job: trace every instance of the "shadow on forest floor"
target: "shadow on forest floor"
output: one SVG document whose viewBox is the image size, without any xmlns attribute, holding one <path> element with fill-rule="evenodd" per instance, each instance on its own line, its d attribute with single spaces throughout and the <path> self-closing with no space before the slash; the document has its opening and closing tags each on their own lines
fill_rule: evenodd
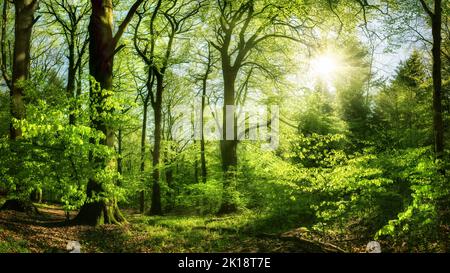
<svg viewBox="0 0 450 273">
<path fill-rule="evenodd" d="M 23 213 L 4 211 L 0 211 L 0 252 L 66 252 L 67 241 L 80 241 L 82 252 L 112 252 L 116 253 L 125 252 L 158 252 L 162 253 L 181 252 L 330 252 L 317 245 L 312 245 L 307 241 L 303 241 L 271 234 L 258 233 L 254 230 L 248 229 L 259 219 L 257 214 L 251 213 L 243 213 L 225 217 L 205 216 L 145 216 L 124 210 L 129 224 L 120 225 L 104 225 L 99 227 L 81 226 L 70 226 L 66 224 L 64 211 L 59 206 L 45 205 L 38 205 L 42 216 L 29 216 Z M 75 211 L 71 216 L 75 216 Z"/>
</svg>

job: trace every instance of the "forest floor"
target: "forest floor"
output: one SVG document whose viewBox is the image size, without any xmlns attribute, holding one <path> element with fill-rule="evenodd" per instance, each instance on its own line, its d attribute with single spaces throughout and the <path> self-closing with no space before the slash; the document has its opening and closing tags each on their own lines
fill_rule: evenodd
<svg viewBox="0 0 450 273">
<path fill-rule="evenodd" d="M 32 216 L 23 213 L 11 211 L 0 211 L 0 253 L 32 252 L 30 253 L 67 252 L 66 248 L 68 241 L 78 241 L 81 245 L 81 252 L 101 252 L 105 253 L 130 252 L 156 253 L 214 252 L 340 252 L 333 245 L 325 244 L 320 244 L 308 239 L 304 240 L 299 237 L 304 230 L 300 229 L 291 231 L 284 235 L 279 235 L 260 233 L 248 228 L 256 216 L 247 212 L 227 217 L 205 216 L 186 216 L 174 215 L 153 217 L 137 214 L 129 210 L 124 210 L 128 223 L 123 225 L 105 225 L 97 227 L 83 226 L 71 226 L 64 224 L 65 214 L 60 206 L 39 204 L 40 215 Z"/>
</svg>

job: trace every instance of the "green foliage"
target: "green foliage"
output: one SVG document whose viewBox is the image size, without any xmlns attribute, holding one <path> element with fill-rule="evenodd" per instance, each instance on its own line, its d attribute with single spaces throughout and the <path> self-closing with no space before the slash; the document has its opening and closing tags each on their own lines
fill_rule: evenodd
<svg viewBox="0 0 450 273">
<path fill-rule="evenodd" d="M 30 251 L 28 248 L 27 241 L 23 240 L 15 240 L 12 238 L 8 238 L 4 241 L 0 241 L 0 253 L 30 253 Z M 2 231 L 0 228 L 0 232 Z"/>
<path fill-rule="evenodd" d="M 6 92 L 4 94 L 1 90 L 0 93 L 0 137 L 2 137 L 8 134 L 9 130 L 9 117 L 10 115 L 8 109 L 9 111 L 9 97 Z"/>
<path fill-rule="evenodd" d="M 431 110 L 432 102 L 432 96 L 430 86 L 422 61 L 421 55 L 416 51 L 411 56 L 408 60 L 400 65 L 398 69 L 397 75 L 391 85 L 383 89 L 375 98 L 376 106 L 374 113 L 374 120 L 372 125 L 377 132 L 375 141 L 381 146 L 388 148 L 396 147 L 401 148 L 415 147 L 432 144 L 432 114 Z"/>
<path fill-rule="evenodd" d="M 183 192 L 177 198 L 176 205 L 187 208 L 196 208 L 197 212 L 201 215 L 210 214 L 216 213 L 219 209 L 221 204 L 222 198 L 222 191 L 223 187 L 221 181 L 209 180 L 206 184 L 200 183 L 188 185 L 183 188 Z"/>
<path fill-rule="evenodd" d="M 310 190 L 318 197 L 318 204 L 311 205 L 315 210 L 319 220 L 316 228 L 322 229 L 324 225 L 335 225 L 340 231 L 344 230 L 351 221 L 357 221 L 361 229 L 370 228 L 365 232 L 375 232 L 377 228 L 381 227 L 392 212 L 389 211 L 399 209 L 398 205 L 384 207 L 385 202 L 389 202 L 393 205 L 397 196 L 390 192 L 392 187 L 393 181 L 384 175 L 383 170 L 378 166 L 377 162 L 378 158 L 372 154 L 355 155 L 344 163 L 327 172 L 321 172 L 319 177 L 312 184 Z M 393 197 L 395 200 L 388 200 Z"/>
<path fill-rule="evenodd" d="M 294 137 L 291 141 L 291 150 L 292 154 L 291 159 L 295 162 L 300 164 L 305 167 L 331 167 L 337 165 L 341 162 L 346 160 L 345 148 L 350 144 L 344 135 L 338 134 L 319 135 L 314 132 L 311 136 L 307 136 L 300 134 Z"/>
<path fill-rule="evenodd" d="M 439 241 L 443 242 L 440 233 L 440 225 L 444 223 L 440 217 L 440 210 L 443 203 L 446 207 L 447 202 L 442 200 L 448 200 L 449 193 L 448 184 L 448 178 L 439 174 L 437 167 L 427 150 L 411 150 L 401 161 L 406 161 L 405 168 L 400 173 L 403 178 L 408 180 L 410 184 L 411 196 L 407 204 L 395 219 L 390 220 L 376 235 L 380 238 L 389 238 L 395 242 L 403 243 L 406 248 L 410 251 L 422 251 L 439 250 L 439 245 L 435 243 Z"/>
<path fill-rule="evenodd" d="M 85 202 L 118 200 L 121 207 L 136 209 L 140 204 L 140 193 L 144 192 L 146 207 L 152 194 L 153 172 L 158 169 L 163 211 L 170 217 L 132 216 L 131 231 L 115 233 L 117 241 L 97 242 L 98 250 L 106 251 L 108 242 L 119 248 L 140 231 L 138 243 L 147 251 L 227 251 L 249 237 L 242 232 L 273 233 L 304 227 L 332 240 L 346 240 L 352 236 L 362 245 L 375 238 L 390 246 L 387 250 L 428 251 L 443 250 L 439 243 L 448 241 L 449 180 L 441 171 L 449 168 L 449 150 L 443 160 L 435 162 L 432 149 L 434 139 L 433 126 L 431 65 L 422 51 L 416 50 L 398 68 L 389 80 L 376 78 L 375 71 L 379 46 L 373 39 L 370 21 L 381 30 L 382 20 L 392 24 L 387 34 L 399 34 L 394 26 L 414 21 L 421 23 L 426 15 L 417 1 L 385 1 L 361 9 L 363 1 L 248 0 L 184 1 L 162 1 L 160 9 L 156 12 L 155 1 L 145 1 L 131 21 L 131 31 L 125 31 L 114 57 L 113 90 L 104 90 L 92 77 L 88 78 L 86 60 L 81 55 L 83 41 L 86 35 L 89 0 L 78 5 L 66 3 L 70 8 L 48 2 L 41 20 L 48 29 L 34 27 L 30 79 L 14 84 L 25 88 L 23 99 L 26 106 L 26 117 L 21 120 L 10 119 L 11 98 L 2 84 L 0 94 L 0 193 L 27 201 L 35 190 L 43 190 L 44 201 L 58 203 L 66 211 L 79 209 Z M 220 141 L 207 141 L 205 154 L 207 169 L 206 184 L 201 181 L 199 141 L 175 139 L 173 130 L 180 118 L 175 108 L 181 105 L 196 109 L 199 98 L 205 98 L 207 110 L 234 98 L 237 105 L 279 106 L 281 119 L 278 133 L 281 146 L 274 151 L 262 151 L 260 141 L 239 141 L 237 166 L 227 173 L 222 170 Z M 67 94 L 65 53 L 70 56 L 69 49 L 54 46 L 71 39 L 63 20 L 75 21 L 67 13 L 81 14 L 73 45 L 80 62 L 80 70 L 75 72 L 76 94 Z M 443 59 L 443 102 L 447 137 L 450 133 L 450 74 L 448 57 Z M 313 54 L 328 53 L 339 64 L 326 63 L 324 76 L 313 76 L 307 63 Z M 209 216 L 218 212 L 225 200 L 237 205 L 240 214 L 218 220 Z M 27 246 L 23 241 L 0 241 L 0 252 L 27 252 Z M 155 125 L 160 125 L 162 133 L 160 162 L 153 167 Z M 406 11 L 401 20 L 394 18 L 375 18 L 374 11 L 382 11 L 387 2 L 395 12 Z M 101 189 L 88 200 L 86 193 L 88 180 L 99 182 Z M 9 124 L 22 129 L 23 136 L 14 142 L 8 138 Z M 125 15 L 130 6 L 126 1 L 114 1 L 116 10 Z M 153 111 L 159 102 L 163 111 L 161 124 L 155 124 Z M 449 52 L 448 28 L 443 31 L 443 52 Z M 220 123 L 221 113 L 214 113 L 203 120 Z M 10 61 L 2 60 L 2 73 L 8 72 Z M 143 107 L 147 110 L 147 125 L 143 128 Z M 205 80 L 205 62 L 212 64 Z M 163 90 L 162 95 L 154 93 L 156 86 Z M 363 32 L 371 37 L 370 41 L 361 38 Z M 104 230 L 94 230 L 93 234 L 99 237 Z M 48 35 L 56 30 L 66 35 Z M 5 32 L 13 33 L 12 23 Z M 299 79 L 289 80 L 297 72 Z M 448 17 L 448 4 L 443 11 Z M 207 97 L 202 96 L 204 84 Z M 6 13 L 12 19 L 12 9 Z M 212 52 L 205 52 L 208 44 Z M 55 16 L 63 19 L 53 22 Z"/>
<path fill-rule="evenodd" d="M 339 119 L 335 112 L 332 97 L 330 93 L 322 91 L 319 87 L 319 90 L 307 92 L 303 102 L 303 108 L 298 118 L 300 132 L 307 135 L 315 133 L 321 135 L 342 133 L 346 131 L 346 124 Z"/>
<path fill-rule="evenodd" d="M 115 157 L 115 151 L 104 145 L 105 136 L 103 132 L 92 129 L 88 124 L 88 116 L 77 115 L 77 124 L 69 124 L 68 116 L 71 110 L 78 111 L 69 107 L 68 100 L 65 96 L 53 100 L 41 99 L 42 92 L 58 91 L 58 89 L 47 86 L 44 90 L 36 89 L 31 86 L 26 87 L 26 99 L 28 103 L 26 107 L 27 117 L 22 120 L 13 120 L 13 125 L 22 130 L 22 138 L 18 141 L 10 141 L 4 137 L 0 143 L 2 167 L 0 169 L 2 176 L 0 187 L 6 189 L 10 197 L 17 197 L 26 200 L 35 189 L 44 189 L 44 193 L 49 193 L 50 202 L 61 202 L 66 210 L 78 209 L 86 199 L 85 194 L 88 179 L 94 177 L 103 183 L 105 191 L 104 196 L 93 197 L 120 200 L 124 191 L 116 187 L 115 182 L 119 178 L 116 169 L 99 170 L 103 165 L 93 164 L 89 157 L 109 159 Z M 111 99 L 106 101 L 104 105 L 92 106 L 96 110 L 104 107 L 109 110 L 97 118 L 109 123 L 118 123 L 110 109 L 120 109 L 120 103 Z M 80 107 L 86 107 L 87 96 L 81 96 L 76 99 Z M 101 95 L 111 95 L 111 93 L 104 93 Z"/>
</svg>

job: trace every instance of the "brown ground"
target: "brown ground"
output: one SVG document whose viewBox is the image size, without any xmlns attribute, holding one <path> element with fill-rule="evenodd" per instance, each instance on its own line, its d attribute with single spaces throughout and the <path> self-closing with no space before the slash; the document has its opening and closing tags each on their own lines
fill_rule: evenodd
<svg viewBox="0 0 450 273">
<path fill-rule="evenodd" d="M 40 215 L 31 216 L 24 213 L 9 211 L 0 211 L 0 252 L 30 252 L 37 253 L 68 252 L 66 248 L 68 241 L 80 241 L 83 252 L 218 252 L 336 252 L 333 246 L 318 244 L 314 241 L 299 239 L 302 235 L 295 231 L 290 234 L 281 235 L 261 234 L 255 235 L 239 233 L 235 231 L 207 226 L 201 224 L 197 226 L 186 226 L 166 225 L 163 221 L 154 223 L 139 223 L 136 219 L 140 217 L 130 211 L 124 211 L 131 224 L 121 225 L 104 225 L 99 227 L 81 226 L 70 226 L 65 223 L 66 215 L 60 207 L 46 205 L 39 207 Z M 71 218 L 76 215 L 73 211 Z"/>
</svg>

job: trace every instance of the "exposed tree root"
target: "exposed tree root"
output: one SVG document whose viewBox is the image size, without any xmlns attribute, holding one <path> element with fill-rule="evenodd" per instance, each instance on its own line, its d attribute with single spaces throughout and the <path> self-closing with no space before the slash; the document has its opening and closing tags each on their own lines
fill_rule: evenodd
<svg viewBox="0 0 450 273">
<path fill-rule="evenodd" d="M 116 203 L 110 205 L 100 201 L 99 202 L 87 203 L 83 205 L 78 214 L 70 223 L 73 225 L 82 225 L 97 226 L 105 224 L 119 224 L 126 223 L 126 220 L 120 211 Z"/>
</svg>

